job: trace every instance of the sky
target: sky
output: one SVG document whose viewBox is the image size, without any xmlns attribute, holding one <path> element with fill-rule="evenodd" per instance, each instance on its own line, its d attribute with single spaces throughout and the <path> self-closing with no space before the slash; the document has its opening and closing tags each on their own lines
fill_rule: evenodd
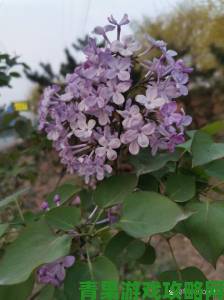
<svg viewBox="0 0 224 300">
<path fill-rule="evenodd" d="M 182 0 L 0 0 L 0 52 L 6 52 L 12 54 L 21 56 L 20 60 L 26 62 L 32 69 L 37 70 L 40 62 L 50 62 L 56 71 L 63 58 L 63 49 L 68 46 L 79 37 L 83 37 L 86 33 L 91 32 L 95 26 L 106 24 L 106 17 L 112 14 L 119 19 L 124 13 L 128 13 L 130 20 L 141 22 L 143 16 L 154 18 L 164 12 L 168 12 L 176 7 Z M 0 91 L 0 106 L 4 103 L 8 103 L 12 101 L 19 101 L 27 99 L 32 89 L 33 84 L 24 78 L 12 80 L 12 89 L 5 88 Z"/>
</svg>

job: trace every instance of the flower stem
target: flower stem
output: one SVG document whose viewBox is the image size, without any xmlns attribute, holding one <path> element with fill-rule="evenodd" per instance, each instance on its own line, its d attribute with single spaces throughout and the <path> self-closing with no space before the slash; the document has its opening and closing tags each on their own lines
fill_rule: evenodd
<svg viewBox="0 0 224 300">
<path fill-rule="evenodd" d="M 25 221 L 22 210 L 21 210 L 18 200 L 15 201 L 18 212 L 21 219 L 24 224 L 25 222 Z"/>
<path fill-rule="evenodd" d="M 95 235 L 97 235 L 97 234 L 106 230 L 110 229 L 110 228 L 109 224 L 108 226 L 106 226 L 102 228 L 101 228 L 95 232 Z"/>
<path fill-rule="evenodd" d="M 86 243 L 86 252 L 88 265 L 90 273 L 91 279 L 92 280 L 94 280 L 93 269 L 92 264 L 89 253 L 88 246 Z"/>
<path fill-rule="evenodd" d="M 89 233 L 88 231 L 89 236 L 90 234 L 91 236 L 94 229 L 94 227 L 95 227 L 97 222 L 102 214 L 104 210 L 102 209 L 100 209 L 97 215 L 95 220 L 90 228 Z"/>
</svg>

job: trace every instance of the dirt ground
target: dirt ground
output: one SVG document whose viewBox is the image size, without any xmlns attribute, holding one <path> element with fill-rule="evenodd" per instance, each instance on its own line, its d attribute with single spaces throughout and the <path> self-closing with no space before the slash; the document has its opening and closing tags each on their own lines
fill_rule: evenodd
<svg viewBox="0 0 224 300">
<path fill-rule="evenodd" d="M 177 262 L 181 270 L 182 269 L 188 267 L 193 266 L 197 268 L 202 271 L 208 280 L 224 280 L 224 256 L 220 256 L 217 263 L 216 269 L 201 256 L 198 252 L 192 245 L 190 240 L 181 234 L 177 234 L 176 236 L 171 239 L 171 245 Z M 154 236 L 151 241 L 152 246 L 154 246 L 157 254 L 157 258 L 154 264 L 153 268 L 152 273 L 160 271 L 166 271 L 175 268 L 168 244 L 165 239 L 161 238 L 161 236 Z"/>
</svg>

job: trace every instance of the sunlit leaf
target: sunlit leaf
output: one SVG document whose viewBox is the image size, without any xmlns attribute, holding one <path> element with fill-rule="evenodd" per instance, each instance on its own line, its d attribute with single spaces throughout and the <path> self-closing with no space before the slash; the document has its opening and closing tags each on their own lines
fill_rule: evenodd
<svg viewBox="0 0 224 300">
<path fill-rule="evenodd" d="M 41 264 L 53 261 L 67 254 L 68 254 L 71 242 L 71 239 L 67 235 L 63 235 L 59 236 L 53 234 L 53 233 L 44 221 L 40 221 L 34 223 L 23 230 L 19 237 L 11 244 L 6 248 L 5 253 L 3 257 L 0 262 L 0 285 L 4 285 L 15 284 L 20 283 L 27 280 L 33 270 Z"/>
<path fill-rule="evenodd" d="M 172 201 L 166 197 L 154 192 L 141 191 L 132 194 L 127 197 L 124 202 L 123 212 L 120 221 L 119 226 L 126 232 L 130 235 L 137 238 L 142 237 L 146 237 L 150 236 L 154 234 L 165 232 L 170 230 L 179 222 L 187 218 L 188 214 L 184 212 L 182 208 Z"/>
</svg>

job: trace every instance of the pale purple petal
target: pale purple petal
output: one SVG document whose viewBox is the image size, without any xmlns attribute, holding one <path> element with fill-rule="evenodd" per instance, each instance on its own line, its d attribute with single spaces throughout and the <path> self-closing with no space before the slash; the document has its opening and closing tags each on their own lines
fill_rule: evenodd
<svg viewBox="0 0 224 300">
<path fill-rule="evenodd" d="M 112 99 L 113 97 L 113 102 L 118 105 L 120 105 L 124 103 L 125 99 L 123 95 L 121 93 L 117 92 L 116 93 L 115 92 L 113 96 Z"/>
<path fill-rule="evenodd" d="M 118 78 L 122 81 L 126 81 L 130 79 L 130 73 L 127 71 L 120 71 L 118 74 Z"/>
<path fill-rule="evenodd" d="M 149 139 L 145 134 L 141 133 L 138 135 L 138 144 L 142 147 L 147 147 L 149 144 Z"/>
<path fill-rule="evenodd" d="M 138 154 L 138 153 L 140 149 L 139 144 L 135 141 L 131 143 L 130 142 L 129 148 L 129 152 L 134 155 Z"/>
<path fill-rule="evenodd" d="M 113 148 L 111 149 L 116 149 L 120 147 L 121 143 L 119 139 L 117 138 L 112 139 L 109 143 L 109 147 Z"/>
<path fill-rule="evenodd" d="M 110 160 L 115 160 L 117 158 L 117 154 L 115 150 L 111 149 L 110 148 L 107 152 L 107 158 Z"/>
</svg>

